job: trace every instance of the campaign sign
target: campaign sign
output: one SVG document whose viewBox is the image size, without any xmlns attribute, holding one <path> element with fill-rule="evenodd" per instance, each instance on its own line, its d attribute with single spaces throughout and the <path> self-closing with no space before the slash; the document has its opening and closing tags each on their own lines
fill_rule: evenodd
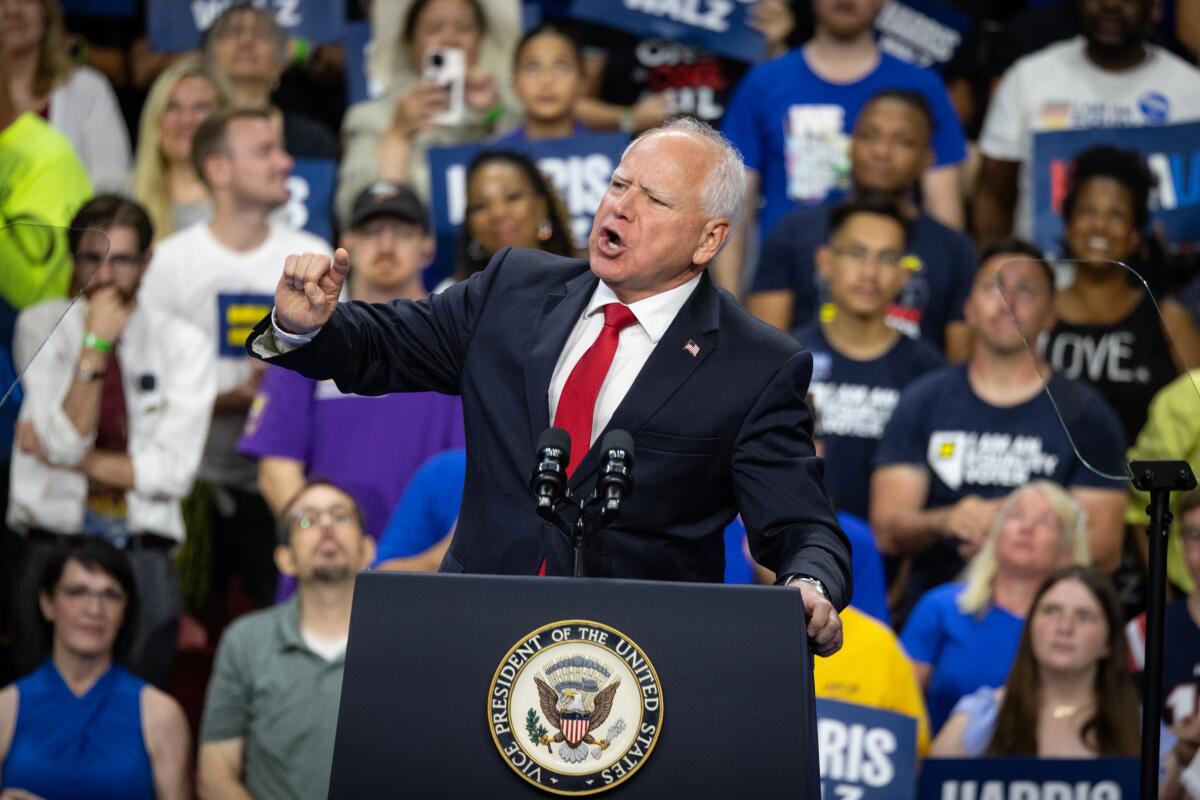
<svg viewBox="0 0 1200 800">
<path fill-rule="evenodd" d="M 160 52 L 179 52 L 193 49 L 201 46 L 202 34 L 225 9 L 237 0 L 147 0 L 147 25 L 151 49 Z M 289 36 L 307 38 L 316 44 L 332 44 L 341 42 L 345 19 L 344 3 L 327 0 L 251 0 L 254 6 L 271 10 L 277 22 Z"/>
<path fill-rule="evenodd" d="M 970 17 L 940 0 L 889 0 L 875 20 L 881 48 L 897 58 L 922 67 L 939 67 L 949 62 L 971 25 Z"/>
<path fill-rule="evenodd" d="M 378 98 L 384 94 L 385 88 L 368 77 L 366 65 L 372 34 L 370 23 L 366 21 L 348 22 L 344 28 L 343 44 L 345 63 L 345 79 L 348 105 Z"/>
<path fill-rule="evenodd" d="M 911 800 L 915 789 L 917 752 L 917 724 L 914 718 L 896 713 L 839 701 L 817 698 L 816 704 L 818 748 L 823 800 Z"/>
<path fill-rule="evenodd" d="M 1139 795 L 1139 761 L 1135 758 L 1065 759 L 1007 758 L 976 759 L 927 759 L 923 767 L 920 782 L 919 800 L 1136 800 Z"/>
<path fill-rule="evenodd" d="M 93 17 L 134 17 L 137 12 L 136 0 L 61 0 L 61 7 L 65 15 Z"/>
<path fill-rule="evenodd" d="M 332 208 L 338 163 L 332 159 L 295 159 L 292 175 L 287 180 L 290 197 L 284 208 L 284 212 L 287 224 L 296 229 L 302 229 L 331 242 L 333 237 Z"/>
<path fill-rule="evenodd" d="M 765 53 L 765 42 L 762 36 L 747 25 L 747 13 L 754 0 L 573 0 L 569 12 L 574 18 L 619 29 L 644 37 L 655 36 L 694 45 L 715 54 L 750 63 L 758 62 Z"/>
<path fill-rule="evenodd" d="M 244 293 L 220 293 L 217 297 L 218 330 L 217 353 L 219 357 L 241 358 L 245 356 L 244 344 L 256 324 L 271 312 L 275 300 L 271 294 Z"/>
<path fill-rule="evenodd" d="M 562 139 L 521 142 L 503 145 L 503 149 L 519 151 L 531 157 L 556 188 L 570 215 L 575 245 L 585 247 L 594 214 L 607 187 L 611 174 L 629 141 L 625 134 L 606 133 L 577 135 Z M 490 145 L 431 148 L 428 152 L 431 180 L 431 202 L 438 253 L 426 274 L 426 282 L 435 282 L 453 269 L 460 228 L 465 215 L 467 166 L 473 157 L 482 150 L 496 148 Z"/>
<path fill-rule="evenodd" d="M 1036 133 L 1033 141 L 1034 225 L 1036 244 L 1048 253 L 1060 253 L 1063 233 L 1061 213 L 1074 156 L 1089 148 L 1104 144 L 1141 153 L 1158 184 L 1151 197 L 1152 221 L 1162 224 L 1167 239 L 1173 246 L 1191 249 L 1200 244 L 1200 122 L 1144 127 L 1090 129 Z"/>
</svg>

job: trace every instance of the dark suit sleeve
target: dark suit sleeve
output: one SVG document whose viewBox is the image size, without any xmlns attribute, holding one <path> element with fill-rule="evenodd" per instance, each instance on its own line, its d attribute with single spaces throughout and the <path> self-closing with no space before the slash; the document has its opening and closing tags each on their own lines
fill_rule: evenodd
<svg viewBox="0 0 1200 800">
<path fill-rule="evenodd" d="M 447 394 L 460 393 L 460 376 L 470 339 L 510 249 L 499 252 L 486 269 L 440 293 L 418 301 L 402 300 L 384 304 L 340 303 L 328 323 L 309 344 L 268 360 L 272 363 L 316 380 L 333 379 L 342 392 L 364 395 L 380 395 L 393 392 L 435 391 Z M 247 341 L 247 350 L 257 357 L 252 348 L 253 340 L 270 329 L 269 317 L 258 324 Z"/>
<path fill-rule="evenodd" d="M 851 557 L 849 541 L 841 530 L 822 482 L 823 463 L 815 454 L 812 439 L 812 418 L 804 401 L 812 372 L 812 357 L 806 350 L 791 357 L 768 383 L 740 428 L 733 453 L 733 471 L 737 504 L 746 526 L 751 553 L 758 562 L 780 575 L 799 573 L 816 578 L 824 584 L 836 609 L 844 608 L 852 594 Z"/>
</svg>

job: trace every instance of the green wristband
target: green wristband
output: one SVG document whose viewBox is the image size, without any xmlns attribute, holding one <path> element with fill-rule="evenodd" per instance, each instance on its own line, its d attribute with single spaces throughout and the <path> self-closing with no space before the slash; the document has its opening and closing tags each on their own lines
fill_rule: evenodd
<svg viewBox="0 0 1200 800">
<path fill-rule="evenodd" d="M 507 109 L 505 105 L 498 104 L 485 112 L 483 119 L 484 123 L 487 127 L 493 127 L 505 113 Z"/>
<path fill-rule="evenodd" d="M 84 348 L 91 349 L 106 354 L 112 352 L 113 346 L 112 342 L 102 338 L 92 332 L 88 332 L 84 338 L 83 344 Z"/>
<path fill-rule="evenodd" d="M 311 42 L 307 37 L 295 37 L 295 51 L 293 55 L 292 64 L 296 66 L 304 66 L 307 62 L 312 51 Z"/>
</svg>

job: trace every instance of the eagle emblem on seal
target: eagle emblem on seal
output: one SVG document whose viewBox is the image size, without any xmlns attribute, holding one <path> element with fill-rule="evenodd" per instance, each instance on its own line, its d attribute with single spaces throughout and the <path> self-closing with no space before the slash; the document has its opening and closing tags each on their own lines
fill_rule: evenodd
<svg viewBox="0 0 1200 800">
<path fill-rule="evenodd" d="M 596 757 L 611 744 L 612 739 L 625 725 L 611 727 L 608 740 L 593 737 L 591 731 L 598 729 L 610 716 L 615 696 L 620 684 L 620 678 L 613 678 L 611 670 L 599 661 L 585 656 L 575 655 L 563 658 L 547 666 L 543 676 L 536 676 L 534 680 L 539 696 L 541 713 L 557 733 L 542 735 L 538 744 L 546 746 L 549 753 L 553 752 L 552 745 L 559 744 L 558 755 L 566 762 L 576 764 L 586 760 L 590 745 L 598 747 Z"/>
</svg>

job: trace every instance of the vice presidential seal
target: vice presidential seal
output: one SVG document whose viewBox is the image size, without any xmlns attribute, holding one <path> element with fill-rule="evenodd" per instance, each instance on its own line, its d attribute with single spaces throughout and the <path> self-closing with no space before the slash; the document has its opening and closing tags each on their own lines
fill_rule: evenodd
<svg viewBox="0 0 1200 800">
<path fill-rule="evenodd" d="M 543 626 L 518 642 L 506 653 L 489 686 L 487 717 L 492 737 L 505 762 L 523 779 L 547 791 L 563 795 L 584 795 L 600 792 L 622 783 L 636 772 L 652 752 L 662 729 L 663 699 L 657 673 L 643 651 L 623 633 L 604 624 L 586 620 L 563 620 Z"/>
</svg>

